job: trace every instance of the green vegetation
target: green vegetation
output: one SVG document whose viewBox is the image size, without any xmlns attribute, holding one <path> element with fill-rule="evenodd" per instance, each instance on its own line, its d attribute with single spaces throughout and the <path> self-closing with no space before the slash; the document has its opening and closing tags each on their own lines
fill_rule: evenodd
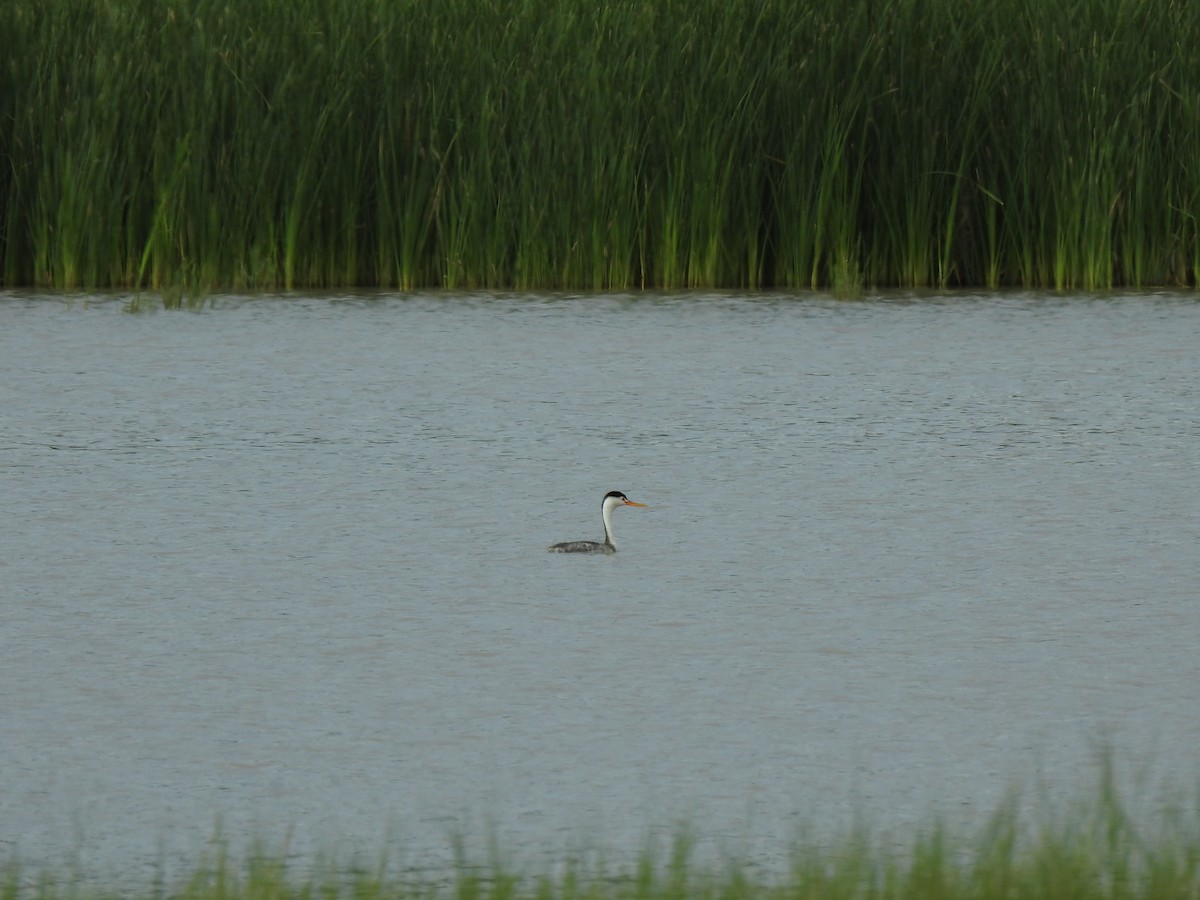
<svg viewBox="0 0 1200 900">
<path fill-rule="evenodd" d="M 305 876 L 287 869 L 283 854 L 251 853 L 245 862 L 235 863 L 224 849 L 199 864 L 193 876 L 177 885 L 158 883 L 141 891 L 110 891 L 45 874 L 30 879 L 14 864 L 0 880 L 0 900 L 102 900 L 109 897 L 191 900 L 339 900 L 679 900 L 1053 900 L 1197 900 L 1200 896 L 1200 804 L 1161 812 L 1148 823 L 1130 814 L 1117 794 L 1111 764 L 1105 760 L 1095 800 L 1042 814 L 1038 824 L 1023 823 L 1014 800 L 1004 805 L 977 835 L 954 835 L 948 827 L 935 826 L 914 837 L 908 849 L 885 851 L 863 829 L 820 849 L 796 843 L 783 874 L 768 877 L 731 859 L 719 867 L 702 867 L 694 861 L 688 831 L 682 831 L 664 860 L 649 852 L 629 871 L 613 871 L 601 863 L 569 862 L 553 875 L 523 875 L 499 862 L 477 866 L 461 853 L 456 868 L 442 879 L 414 880 L 410 873 L 389 874 L 386 862 L 369 870 L 347 869 L 327 860 Z"/>
<path fill-rule="evenodd" d="M 1194 284 L 1200 271 L 1200 4 L 1183 0 L 994 0 L 237 0 L 35 0 L 0 4 L 0 279 L 5 285 L 248 288 L 348 286 L 574 288 L 1020 285 L 1061 289 Z"/>
</svg>

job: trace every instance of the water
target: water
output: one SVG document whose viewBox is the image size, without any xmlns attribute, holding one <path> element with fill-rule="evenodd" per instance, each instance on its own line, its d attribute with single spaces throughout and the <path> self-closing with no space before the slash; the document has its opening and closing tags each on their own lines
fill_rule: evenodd
<svg viewBox="0 0 1200 900">
<path fill-rule="evenodd" d="M 1162 784 L 1193 784 L 1200 769 L 1200 673 L 1197 557 L 1200 535 L 1200 399 L 1196 351 L 1200 311 L 1193 295 L 878 297 L 845 303 L 818 296 L 388 296 L 216 298 L 200 312 L 126 313 L 121 298 L 0 296 L 0 465 L 6 526 L 0 532 L 1 854 L 136 883 L 191 870 L 217 832 L 236 849 L 259 839 L 301 861 L 326 850 L 436 873 L 460 839 L 477 859 L 493 839 L 516 863 L 542 869 L 576 851 L 601 850 L 618 864 L 690 821 L 704 851 L 771 868 L 801 831 L 832 841 L 857 818 L 904 843 L 934 816 L 979 826 L 1015 784 L 1054 808 L 1092 794 L 1101 747 L 1158 802 Z M 617 510 L 615 558 L 547 554 L 550 542 L 600 538 L 599 501 L 612 488 L 652 507 Z"/>
</svg>

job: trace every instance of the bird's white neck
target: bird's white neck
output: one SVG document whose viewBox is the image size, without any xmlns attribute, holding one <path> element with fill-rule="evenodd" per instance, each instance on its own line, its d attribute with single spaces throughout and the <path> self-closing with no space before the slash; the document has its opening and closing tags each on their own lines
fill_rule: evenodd
<svg viewBox="0 0 1200 900">
<path fill-rule="evenodd" d="M 612 513 L 617 504 L 608 502 L 607 497 L 602 507 L 602 514 L 605 536 L 605 543 L 610 546 L 616 547 L 613 531 L 612 520 Z"/>
</svg>

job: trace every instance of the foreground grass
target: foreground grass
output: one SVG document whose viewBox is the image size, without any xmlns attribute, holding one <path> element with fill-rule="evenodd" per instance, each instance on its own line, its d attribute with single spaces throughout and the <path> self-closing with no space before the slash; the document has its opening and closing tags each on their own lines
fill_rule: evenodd
<svg viewBox="0 0 1200 900">
<path fill-rule="evenodd" d="M 528 875 L 499 863 L 476 865 L 463 858 L 445 878 L 420 880 L 404 873 L 389 874 L 385 863 L 371 871 L 347 870 L 329 862 L 303 874 L 290 870 L 281 857 L 258 852 L 237 863 L 224 850 L 198 864 L 193 876 L 176 886 L 158 885 L 139 891 L 103 889 L 46 873 L 31 881 L 14 864 L 0 883 L 1 900 L 105 900 L 112 897 L 191 900 L 301 900 L 349 898 L 360 900 L 750 900 L 1017 900 L 1088 898 L 1092 900 L 1197 900 L 1200 896 L 1200 804 L 1163 812 L 1151 823 L 1138 825 L 1121 804 L 1109 770 L 1105 771 L 1095 802 L 1042 818 L 1040 826 L 1023 825 L 1014 802 L 1006 804 L 978 834 L 957 834 L 937 825 L 915 837 L 907 850 L 885 850 L 862 830 L 821 849 L 797 843 L 783 875 L 765 876 L 733 859 L 717 867 L 695 864 L 687 831 L 682 832 L 663 859 L 647 853 L 630 871 L 613 871 L 598 863 L 566 862 L 555 875 Z"/>
<path fill-rule="evenodd" d="M 345 286 L 555 288 L 1000 285 L 1060 288 L 1195 284 L 1200 268 L 1197 215 L 1200 206 L 1200 3 L 1109 0 L 963 2 L 959 0 L 648 0 L 479 2 L 475 0 L 34 0 L 0 8 L 0 281 L 7 285 L 250 288 Z"/>
</svg>

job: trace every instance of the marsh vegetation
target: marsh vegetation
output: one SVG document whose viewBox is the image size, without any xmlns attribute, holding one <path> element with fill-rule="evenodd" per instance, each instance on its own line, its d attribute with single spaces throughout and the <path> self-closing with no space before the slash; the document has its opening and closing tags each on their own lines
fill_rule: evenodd
<svg viewBox="0 0 1200 900">
<path fill-rule="evenodd" d="M 691 831 L 682 828 L 664 853 L 648 852 L 629 870 L 615 869 L 594 858 L 566 860 L 553 874 L 529 873 L 495 858 L 486 863 L 461 856 L 453 871 L 436 877 L 389 869 L 385 858 L 373 867 L 340 867 L 332 857 L 299 874 L 285 856 L 258 850 L 236 860 L 218 840 L 215 851 L 201 859 L 191 876 L 176 886 L 161 881 L 140 891 L 83 886 L 72 877 L 44 873 L 31 880 L 14 864 L 0 885 L 3 900 L 97 900 L 114 896 L 198 900 L 300 900 L 350 898 L 354 900 L 654 900 L 940 900 L 1017 900 L 1079 898 L 1100 900 L 1193 900 L 1200 895 L 1200 824 L 1194 804 L 1162 814 L 1154 823 L 1136 823 L 1119 798 L 1108 768 L 1094 801 L 1043 819 L 1037 827 L 1022 823 L 1014 797 L 977 834 L 964 834 L 936 824 L 914 836 L 906 849 L 886 850 L 864 825 L 842 840 L 820 845 L 796 844 L 783 876 L 767 876 L 733 858 L 718 866 L 697 864 L 692 857 Z"/>
<path fill-rule="evenodd" d="M 1200 5 L 1188 3 L 898 0 L 846 4 L 835 0 L 615 0 L 605 3 L 346 0 L 109 0 L 88 4 L 43 0 L 0 7 L 0 277 L 5 285 L 264 288 L 333 286 L 577 288 L 1011 285 L 1068 288 L 1192 284 L 1200 262 L 1195 214 L 1200 193 Z"/>
</svg>

